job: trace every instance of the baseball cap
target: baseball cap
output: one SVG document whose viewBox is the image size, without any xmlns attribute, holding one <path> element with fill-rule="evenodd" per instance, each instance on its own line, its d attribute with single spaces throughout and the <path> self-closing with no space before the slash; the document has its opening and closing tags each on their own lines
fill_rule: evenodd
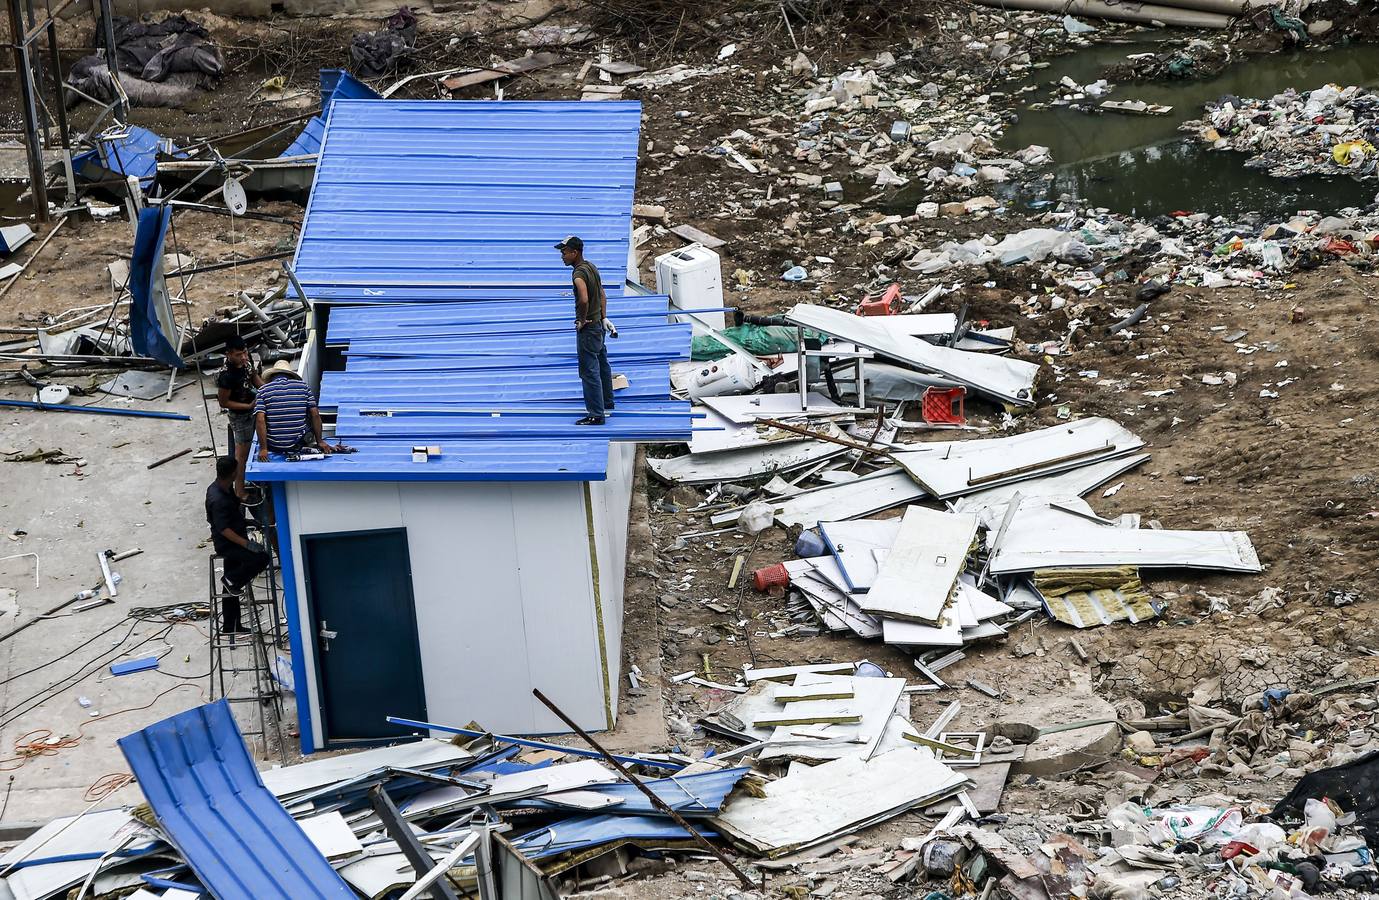
<svg viewBox="0 0 1379 900">
<path fill-rule="evenodd" d="M 582 251 L 584 245 L 582 239 L 574 235 L 570 235 L 565 237 L 562 241 L 554 245 L 555 249 L 563 250 L 568 248 L 573 250 Z"/>
</svg>

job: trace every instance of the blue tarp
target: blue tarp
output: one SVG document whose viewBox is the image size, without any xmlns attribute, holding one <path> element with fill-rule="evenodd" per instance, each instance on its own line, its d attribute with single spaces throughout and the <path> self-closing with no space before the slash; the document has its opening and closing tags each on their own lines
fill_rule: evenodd
<svg viewBox="0 0 1379 900">
<path fill-rule="evenodd" d="M 220 900 L 353 900 L 357 897 L 278 801 L 263 785 L 225 699 L 178 714 L 117 741 L 163 831 L 212 896 Z"/>
<path fill-rule="evenodd" d="M 140 212 L 130 267 L 128 284 L 132 297 L 130 312 L 130 327 L 132 346 L 137 355 L 151 357 L 179 369 L 183 362 L 175 346 L 176 332 L 163 274 L 163 259 L 164 239 L 171 217 L 171 207 L 165 206 L 145 208 Z"/>
</svg>

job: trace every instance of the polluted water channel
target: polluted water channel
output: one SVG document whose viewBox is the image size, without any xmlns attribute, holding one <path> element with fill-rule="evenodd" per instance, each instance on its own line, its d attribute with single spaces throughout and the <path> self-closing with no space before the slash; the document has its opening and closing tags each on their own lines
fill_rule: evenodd
<svg viewBox="0 0 1379 900">
<path fill-rule="evenodd" d="M 1266 98 L 1287 90 L 1309 91 L 1330 83 L 1371 87 L 1379 83 L 1379 53 L 1371 46 L 1351 46 L 1322 51 L 1245 55 L 1215 77 L 1172 81 L 1113 83 L 1111 93 L 1100 99 L 1141 101 L 1174 108 L 1169 115 L 1155 116 L 1082 112 L 1064 107 L 1026 108 L 1031 103 L 1046 103 L 1056 98 L 1057 84 L 1065 75 L 1081 86 L 1098 80 L 1107 66 L 1124 62 L 1128 54 L 1164 49 L 1161 42 L 1101 44 L 1056 60 L 1022 84 L 1039 86 L 1027 94 L 1017 122 L 1008 128 L 1000 144 L 1009 152 L 1033 144 L 1049 146 L 1056 168 L 1043 177 L 1001 186 L 1004 200 L 1034 209 L 1068 196 L 1088 205 L 1144 217 L 1187 211 L 1229 216 L 1252 210 L 1278 219 L 1304 209 L 1331 212 L 1347 207 L 1363 206 L 1374 200 L 1376 185 L 1344 177 L 1276 178 L 1244 165 L 1245 154 L 1214 150 L 1178 128 L 1183 122 L 1200 117 L 1205 103 L 1229 95 Z"/>
</svg>

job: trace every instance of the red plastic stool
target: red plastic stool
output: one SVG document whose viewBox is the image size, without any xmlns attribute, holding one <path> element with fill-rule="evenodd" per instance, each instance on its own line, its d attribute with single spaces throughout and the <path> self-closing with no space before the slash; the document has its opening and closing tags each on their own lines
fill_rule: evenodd
<svg viewBox="0 0 1379 900">
<path fill-rule="evenodd" d="M 964 409 L 965 389 L 961 387 L 946 389 L 930 387 L 925 390 L 921 399 L 921 417 L 924 422 L 930 424 L 942 424 L 961 425 L 965 424 L 965 413 Z"/>
<path fill-rule="evenodd" d="M 752 577 L 754 586 L 757 591 L 765 593 L 774 587 L 786 588 L 790 583 L 790 575 L 784 564 L 780 563 L 764 567 L 753 572 Z"/>
<path fill-rule="evenodd" d="M 893 283 L 878 297 L 874 295 L 866 295 L 859 305 L 857 315 L 862 316 L 887 316 L 892 315 L 892 304 L 901 297 L 901 286 L 897 283 Z"/>
</svg>

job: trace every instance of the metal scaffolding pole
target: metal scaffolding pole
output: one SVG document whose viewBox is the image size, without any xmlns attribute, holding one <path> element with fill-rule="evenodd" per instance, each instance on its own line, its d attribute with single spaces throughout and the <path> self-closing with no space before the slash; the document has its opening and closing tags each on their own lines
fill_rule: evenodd
<svg viewBox="0 0 1379 900">
<path fill-rule="evenodd" d="M 105 53 L 108 70 L 118 98 L 114 108 L 115 119 L 122 125 L 127 124 L 127 108 L 125 104 L 123 88 L 120 84 L 120 79 L 115 41 L 111 0 L 100 0 L 99 9 L 100 23 L 104 37 Z"/>
<path fill-rule="evenodd" d="M 26 38 L 21 0 L 8 0 L 8 8 L 15 59 L 15 74 L 18 81 L 30 176 L 30 187 L 36 218 L 41 224 L 49 221 L 44 165 L 40 138 L 37 105 L 30 56 L 29 44 Z"/>
</svg>

